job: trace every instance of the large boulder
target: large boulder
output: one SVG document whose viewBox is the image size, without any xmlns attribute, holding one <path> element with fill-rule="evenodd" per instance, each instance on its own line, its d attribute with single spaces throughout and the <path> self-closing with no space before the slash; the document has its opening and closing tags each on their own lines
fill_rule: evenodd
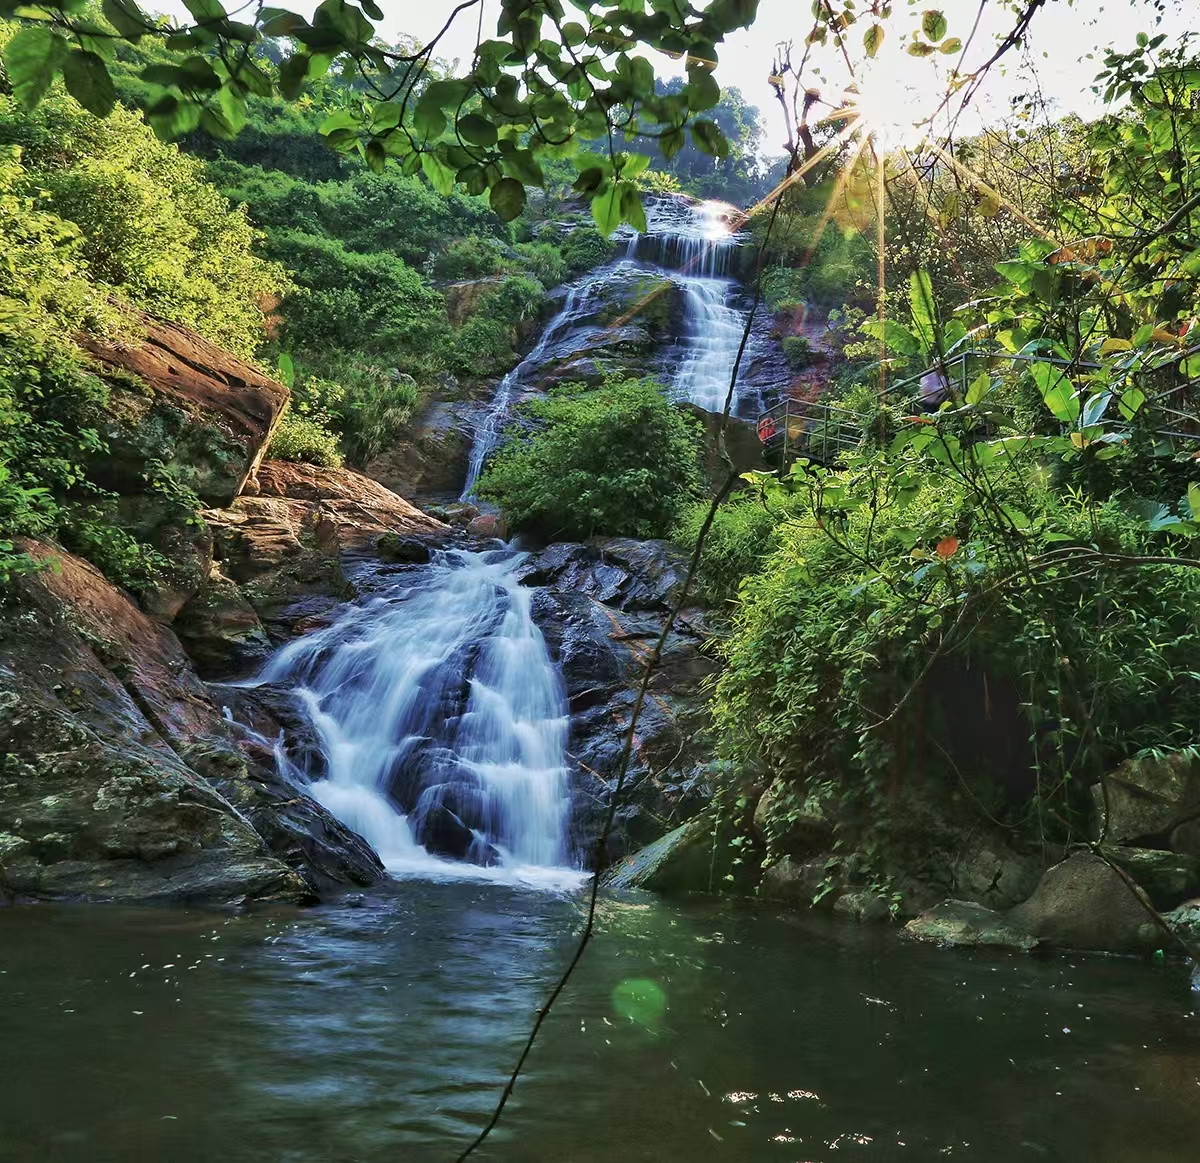
<svg viewBox="0 0 1200 1163">
<path fill-rule="evenodd" d="M 376 555 L 380 540 L 385 557 L 401 538 L 411 546 L 417 539 L 429 546 L 443 545 L 452 534 L 450 528 L 364 475 L 345 469 L 334 469 L 269 460 L 259 468 L 246 493 L 228 507 L 203 513 L 213 533 L 219 573 L 209 577 L 235 582 L 274 642 L 282 640 L 303 620 L 327 611 L 353 594 L 345 576 L 350 565 Z M 182 612 L 190 646 L 200 658 L 218 658 L 226 652 L 221 640 L 230 633 L 237 637 L 243 631 L 245 611 L 226 604 L 221 593 L 204 590 L 196 598 L 199 610 Z M 213 624 L 215 613 L 228 609 L 233 620 L 226 630 Z"/>
<path fill-rule="evenodd" d="M 101 483 L 124 495 L 146 492 L 145 470 L 151 460 L 160 463 L 168 474 L 209 506 L 226 506 L 232 503 L 259 462 L 288 396 L 287 388 L 186 328 L 144 317 L 141 342 L 127 343 L 86 335 L 79 341 L 110 376 L 110 424 L 104 434 L 110 449 L 95 468 Z"/>
<path fill-rule="evenodd" d="M 227 507 L 239 494 L 261 460 L 288 395 L 286 387 L 185 328 L 143 316 L 138 340 L 131 342 L 86 335 L 79 338 L 109 386 L 109 400 L 101 430 L 106 449 L 89 464 L 89 479 L 117 496 L 106 503 L 109 519 L 165 556 L 170 565 L 142 596 L 143 608 L 169 622 L 206 581 L 212 557 L 212 537 L 206 526 L 195 521 L 196 505 Z"/>
<path fill-rule="evenodd" d="M 1174 752 L 1163 755 L 1131 759 L 1124 762 L 1100 784 L 1093 788 L 1099 833 L 1109 845 L 1146 844 L 1152 847 L 1169 847 L 1172 832 L 1187 822 L 1200 819 L 1200 760 L 1186 752 Z"/>
<path fill-rule="evenodd" d="M 765 898 L 806 906 L 824 905 L 831 907 L 837 898 L 829 893 L 821 897 L 821 889 L 829 874 L 827 858 L 823 856 L 802 860 L 785 856 L 763 870 L 759 885 L 759 894 Z"/>
<path fill-rule="evenodd" d="M 469 457 L 476 429 L 487 407 L 485 402 L 435 400 L 427 403 L 414 418 L 405 434 L 394 440 L 364 466 L 365 473 L 392 491 L 408 499 L 451 500 L 458 497 L 467 475 Z"/>
<path fill-rule="evenodd" d="M 1106 855 L 1130 874 L 1158 908 L 1169 908 L 1200 890 L 1200 858 L 1163 850 L 1126 847 L 1115 847 L 1104 850 Z"/>
<path fill-rule="evenodd" d="M 608 802 L 615 790 L 631 716 L 648 656 L 661 630 L 661 614 L 622 610 L 582 591 L 565 579 L 542 588 L 534 597 L 533 614 L 563 675 L 570 709 L 569 753 L 573 786 L 571 835 L 578 856 L 590 860 Z M 710 795 L 706 766 L 712 754 L 703 682 L 716 666 L 703 652 L 701 631 L 682 621 L 669 636 L 640 714 L 629 769 L 618 810 L 612 852 L 624 852 L 645 843 L 699 811 Z M 619 603 L 622 586 L 618 586 L 612 600 Z"/>
<path fill-rule="evenodd" d="M 1028 951 L 1039 945 L 1039 939 L 999 913 L 972 901 L 945 900 L 907 923 L 904 930 L 913 938 L 942 945 L 966 947 L 999 947 Z"/>
<path fill-rule="evenodd" d="M 215 903 L 247 898 L 305 901 L 332 883 L 372 884 L 383 872 L 367 846 L 269 767 L 251 763 L 193 671 L 175 635 L 143 612 L 87 563 L 44 543 L 23 542 L 21 547 L 44 567 L 19 579 L 0 615 L 0 896 L 117 900 L 153 899 Z"/>
<path fill-rule="evenodd" d="M 687 554 L 666 540 L 643 540 L 615 537 L 597 537 L 585 543 L 560 542 L 532 555 L 518 571 L 518 576 L 525 584 L 585 594 L 602 603 L 626 611 L 666 611 L 677 601 L 686 577 L 688 563 Z"/>
<path fill-rule="evenodd" d="M 645 889 L 665 893 L 696 892 L 718 892 L 729 865 L 730 851 L 710 819 L 697 817 L 674 829 L 640 850 L 622 859 L 604 875 L 604 884 L 612 889 Z"/>
<path fill-rule="evenodd" d="M 755 807 L 753 822 L 758 834 L 771 850 L 783 853 L 790 857 L 802 858 L 831 849 L 833 841 L 833 826 L 819 798 L 782 780 L 776 780 L 766 789 Z"/>
<path fill-rule="evenodd" d="M 1120 952 L 1142 952 L 1159 948 L 1164 938 L 1147 908 L 1120 875 L 1104 861 L 1089 851 L 1080 851 L 1047 870 L 1031 898 L 1007 914 L 1010 922 L 1053 945 L 1069 949 Z"/>
</svg>

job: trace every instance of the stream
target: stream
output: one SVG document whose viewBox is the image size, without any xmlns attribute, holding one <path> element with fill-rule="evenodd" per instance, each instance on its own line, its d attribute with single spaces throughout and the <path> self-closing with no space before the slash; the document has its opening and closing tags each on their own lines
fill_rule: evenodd
<svg viewBox="0 0 1200 1163">
<path fill-rule="evenodd" d="M 859 927 L 723 900 L 674 903 L 630 894 L 602 905 L 599 936 L 546 1026 L 499 1130 L 478 1158 L 524 1163 L 624 1163 L 687 1160 L 799 1163 L 845 1159 L 1174 1163 L 1193 1159 L 1200 1136 L 1200 1024 L 1183 965 L 1151 970 L 1137 960 L 956 954 L 902 942 L 886 927 Z M 314 910 L 243 915 L 65 906 L 0 910 L 0 1041 L 7 1059 L 0 1099 L 0 1157 L 7 1163 L 436 1163 L 450 1163 L 487 1116 L 549 983 L 565 960 L 582 905 L 577 897 L 487 884 L 424 880 Z"/>
</svg>

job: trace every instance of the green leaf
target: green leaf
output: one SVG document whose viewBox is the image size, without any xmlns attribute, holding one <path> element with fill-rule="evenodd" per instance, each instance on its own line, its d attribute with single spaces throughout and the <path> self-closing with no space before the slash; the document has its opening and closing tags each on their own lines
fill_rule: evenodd
<svg viewBox="0 0 1200 1163">
<path fill-rule="evenodd" d="M 505 156 L 502 163 L 503 167 L 508 174 L 525 185 L 539 187 L 543 186 L 545 181 L 543 173 L 539 164 L 532 152 L 526 149 L 519 149 Z"/>
<path fill-rule="evenodd" d="M 360 123 L 358 113 L 349 109 L 339 109 L 330 114 L 321 124 L 317 132 L 323 136 L 328 136 L 337 130 L 350 128 L 357 129 Z"/>
<path fill-rule="evenodd" d="M 933 45 L 920 41 L 912 41 L 907 47 L 908 54 L 917 57 L 925 57 L 933 54 L 936 50 Z"/>
<path fill-rule="evenodd" d="M 498 138 L 496 126 L 486 118 L 476 113 L 468 113 L 457 119 L 456 127 L 459 134 L 464 140 L 474 145 L 485 147 L 490 147 L 496 145 Z"/>
<path fill-rule="evenodd" d="M 294 386 L 295 374 L 294 360 L 288 352 L 281 352 L 278 357 L 277 366 L 278 380 L 290 389 Z"/>
<path fill-rule="evenodd" d="M 647 225 L 641 194 L 636 185 L 628 181 L 622 181 L 620 185 L 620 206 L 622 219 L 640 233 L 646 233 Z"/>
<path fill-rule="evenodd" d="M 50 86 L 68 54 L 69 46 L 66 40 L 47 27 L 31 26 L 17 30 L 4 51 L 4 63 L 13 92 L 19 104 L 27 110 L 35 107 Z"/>
<path fill-rule="evenodd" d="M 372 0 L 360 0 L 361 6 L 366 15 L 376 21 L 383 21 L 385 17 L 384 13 L 380 7 Z"/>
<path fill-rule="evenodd" d="M 938 47 L 938 51 L 946 55 L 955 54 L 961 52 L 963 47 L 963 43 L 960 38 L 952 37 L 943 41 Z"/>
<path fill-rule="evenodd" d="M 1118 410 L 1123 419 L 1132 420 L 1144 404 L 1146 399 L 1144 392 L 1138 387 L 1128 387 L 1122 393 L 1118 401 Z"/>
<path fill-rule="evenodd" d="M 875 57 L 884 40 L 885 33 L 882 25 L 877 23 L 871 25 L 864 34 L 863 41 L 864 48 L 869 59 Z"/>
<path fill-rule="evenodd" d="M 489 203 L 493 211 L 505 221 L 511 221 L 519 216 L 525 205 L 526 198 L 525 189 L 521 182 L 511 177 L 503 177 L 490 189 Z"/>
<path fill-rule="evenodd" d="M 983 372 L 972 381 L 968 388 L 965 399 L 967 405 L 975 405 L 981 403 L 992 387 L 991 380 L 987 373 Z"/>
<path fill-rule="evenodd" d="M 913 271 L 910 278 L 909 293 L 909 302 L 914 331 L 924 352 L 931 352 L 935 343 L 937 317 L 931 278 L 926 270 Z"/>
<path fill-rule="evenodd" d="M 1200 483 L 1192 483 L 1188 485 L 1187 496 L 1187 501 L 1191 516 L 1193 520 L 1200 521 Z"/>
<path fill-rule="evenodd" d="M 223 118 L 235 135 L 242 129 L 246 120 L 246 110 L 245 99 L 233 90 L 229 85 L 225 85 L 217 92 L 217 101 Z"/>
<path fill-rule="evenodd" d="M 297 98 L 301 92 L 310 67 L 311 59 L 308 53 L 297 53 L 285 60 L 280 67 L 280 88 L 282 96 L 289 101 Z"/>
<path fill-rule="evenodd" d="M 1065 423 L 1073 423 L 1080 418 L 1080 401 L 1069 378 L 1058 368 L 1048 363 L 1032 363 L 1030 367 L 1031 374 L 1047 406 L 1056 419 Z"/>
<path fill-rule="evenodd" d="M 907 356 L 917 354 L 922 347 L 916 335 L 897 321 L 892 319 L 870 319 L 863 323 L 861 329 L 867 335 L 884 342 L 889 350 L 898 355 Z"/>
<path fill-rule="evenodd" d="M 106 117 L 116 105 L 116 93 L 107 69 L 102 59 L 97 54 L 74 49 L 63 63 L 63 78 L 68 92 L 86 109 L 99 117 Z"/>
<path fill-rule="evenodd" d="M 106 20 L 126 39 L 136 43 L 147 30 L 147 25 L 152 23 L 133 0 L 102 0 L 102 12 Z"/>
<path fill-rule="evenodd" d="M 935 42 L 941 41 L 945 37 L 947 30 L 947 22 L 943 13 L 938 10 L 927 10 L 922 13 L 922 31 L 929 40 Z"/>
<path fill-rule="evenodd" d="M 713 122 L 701 119 L 692 124 L 692 135 L 694 143 L 704 152 L 722 159 L 728 156 L 729 144 L 722 130 Z"/>
<path fill-rule="evenodd" d="M 453 189 L 456 178 L 456 171 L 446 165 L 432 152 L 425 152 L 420 154 L 420 165 L 427 178 L 438 193 L 449 195 Z"/>
<path fill-rule="evenodd" d="M 447 125 L 446 118 L 437 104 L 422 100 L 418 104 L 413 116 L 413 125 L 417 135 L 428 141 L 436 140 L 445 130 Z"/>
<path fill-rule="evenodd" d="M 195 19 L 201 23 L 210 23 L 226 19 L 227 15 L 221 4 L 216 0 L 183 0 L 184 4 Z"/>
<path fill-rule="evenodd" d="M 621 194 L 617 185 L 609 182 L 604 182 L 592 199 L 591 206 L 593 218 L 599 231 L 607 238 L 620 226 L 622 220 L 621 209 Z"/>
<path fill-rule="evenodd" d="M 659 145 L 665 159 L 669 161 L 683 149 L 686 143 L 686 137 L 682 128 L 674 128 L 665 132 L 660 139 Z"/>
<path fill-rule="evenodd" d="M 488 188 L 488 182 L 486 170 L 482 165 L 472 164 L 458 171 L 456 175 L 456 180 L 465 186 L 469 194 L 476 196 L 485 192 Z"/>
</svg>

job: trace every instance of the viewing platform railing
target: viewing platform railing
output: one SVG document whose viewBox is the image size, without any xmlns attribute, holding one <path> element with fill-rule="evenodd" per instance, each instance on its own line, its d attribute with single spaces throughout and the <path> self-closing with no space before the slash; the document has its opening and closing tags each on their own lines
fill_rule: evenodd
<svg viewBox="0 0 1200 1163">
<path fill-rule="evenodd" d="M 819 401 L 784 400 L 759 415 L 758 432 L 764 453 L 772 457 L 781 453 L 785 465 L 800 455 L 828 466 L 862 442 L 868 418 L 849 409 Z M 914 413 L 933 413 L 946 399 L 963 399 L 975 377 L 999 364 L 1046 363 L 1084 373 L 1097 370 L 1100 365 L 1022 354 L 973 350 L 963 351 L 887 387 L 883 395 L 889 404 L 908 405 Z M 1144 428 L 1157 439 L 1172 448 L 1200 446 L 1200 376 L 1180 381 L 1175 368 L 1188 356 L 1200 353 L 1200 346 L 1171 354 L 1168 358 L 1131 376 L 1145 397 L 1138 414 L 1149 422 Z M 1100 422 L 1109 432 L 1132 433 L 1134 425 L 1120 418 L 1115 404 L 1111 404 Z"/>
</svg>

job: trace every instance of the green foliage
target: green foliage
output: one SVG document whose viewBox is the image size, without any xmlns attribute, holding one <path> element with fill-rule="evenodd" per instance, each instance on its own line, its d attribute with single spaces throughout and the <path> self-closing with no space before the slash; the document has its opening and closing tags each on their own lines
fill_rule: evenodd
<svg viewBox="0 0 1200 1163">
<path fill-rule="evenodd" d="M 563 257 L 570 272 L 577 273 L 592 269 L 610 260 L 615 252 L 615 247 L 610 241 L 591 226 L 585 225 L 572 230 L 562 247 Z"/>
<path fill-rule="evenodd" d="M 535 529 L 554 538 L 583 538 L 599 534 L 650 537 L 666 535 L 701 485 L 698 464 L 698 425 L 688 414 L 669 403 L 654 380 L 610 380 L 598 389 L 570 384 L 524 406 L 521 413 L 533 429 L 511 431 L 509 443 L 497 453 L 478 485 L 479 495 L 499 504 L 515 528 Z"/>
<path fill-rule="evenodd" d="M 129 301 L 158 316 L 182 323 L 239 355 L 252 355 L 262 339 L 263 320 L 260 300 L 277 293 L 284 281 L 282 270 L 255 256 L 257 237 L 242 211 L 232 211 L 224 198 L 203 180 L 200 164 L 158 141 L 135 115 L 120 109 L 104 119 L 93 116 L 61 93 L 46 97 L 32 114 L 24 111 L 10 98 L 0 97 L 0 142 L 20 147 L 23 172 L 18 182 L 38 209 L 62 219 L 79 240 L 73 250 L 91 282 L 120 290 Z"/>
<path fill-rule="evenodd" d="M 494 241 L 474 235 L 452 240 L 432 261 L 433 274 L 440 279 L 449 281 L 481 278 L 499 273 L 504 267 L 503 256 Z"/>
<path fill-rule="evenodd" d="M 101 24 L 83 5 L 72 3 L 32 11 L 6 0 L 0 11 L 38 19 L 10 42 L 4 65 L 25 107 L 35 106 L 60 71 L 73 95 L 97 113 L 111 110 L 115 94 L 112 72 L 122 75 L 133 62 L 150 123 L 166 139 L 200 130 L 218 139 L 233 139 L 248 121 L 254 102 L 279 95 L 292 102 L 332 71 L 358 90 L 320 123 L 319 131 L 334 149 L 357 156 L 376 174 L 395 162 L 410 176 L 421 171 L 441 195 L 460 184 L 475 196 L 487 194 L 491 209 L 509 222 L 527 205 L 526 188 L 545 184 L 541 158 L 554 159 L 572 139 L 594 140 L 610 135 L 614 109 L 656 136 L 682 140 L 686 128 L 698 149 L 722 159 L 731 154 L 727 137 L 717 122 L 699 115 L 719 104 L 722 95 L 712 73 L 718 45 L 727 34 L 752 22 L 757 4 L 715 0 L 685 24 L 632 10 L 619 0 L 589 7 L 586 28 L 547 0 L 535 0 L 501 16 L 494 37 L 480 43 L 465 77 L 442 75 L 426 50 L 394 51 L 378 39 L 372 19 L 382 21 L 382 9 L 327 0 L 308 18 L 277 8 L 260 8 L 245 21 L 235 20 L 214 0 L 191 6 L 195 24 L 178 26 L 150 19 L 133 0 L 107 0 Z M 644 225 L 640 194 L 633 180 L 649 159 L 610 150 L 581 167 L 581 185 L 606 233 L 621 222 Z M 688 84 L 671 93 L 656 86 L 653 66 L 645 56 L 611 50 L 614 43 L 687 56 Z M 138 47 L 117 60 L 121 40 Z M 372 77 L 370 97 L 357 78 Z"/>
<path fill-rule="evenodd" d="M 790 369 L 794 372 L 799 372 L 812 366 L 818 360 L 818 355 L 813 349 L 808 339 L 804 336 L 790 335 L 783 339 L 782 344 L 786 360 Z"/>
<path fill-rule="evenodd" d="M 279 459 L 302 462 L 330 468 L 341 467 L 343 461 L 338 437 L 313 416 L 294 411 L 289 406 L 280 420 L 273 434 L 268 450 L 268 456 Z"/>
<path fill-rule="evenodd" d="M 706 539 L 698 577 L 700 591 L 707 600 L 718 603 L 736 599 L 742 580 L 759 572 L 769 554 L 777 547 L 779 530 L 789 511 L 789 497 L 777 491 L 769 497 L 759 486 L 738 492 L 717 511 Z M 710 508 L 709 501 L 698 501 L 686 506 L 672 536 L 688 552 L 694 551 L 701 528 Z"/>
</svg>

